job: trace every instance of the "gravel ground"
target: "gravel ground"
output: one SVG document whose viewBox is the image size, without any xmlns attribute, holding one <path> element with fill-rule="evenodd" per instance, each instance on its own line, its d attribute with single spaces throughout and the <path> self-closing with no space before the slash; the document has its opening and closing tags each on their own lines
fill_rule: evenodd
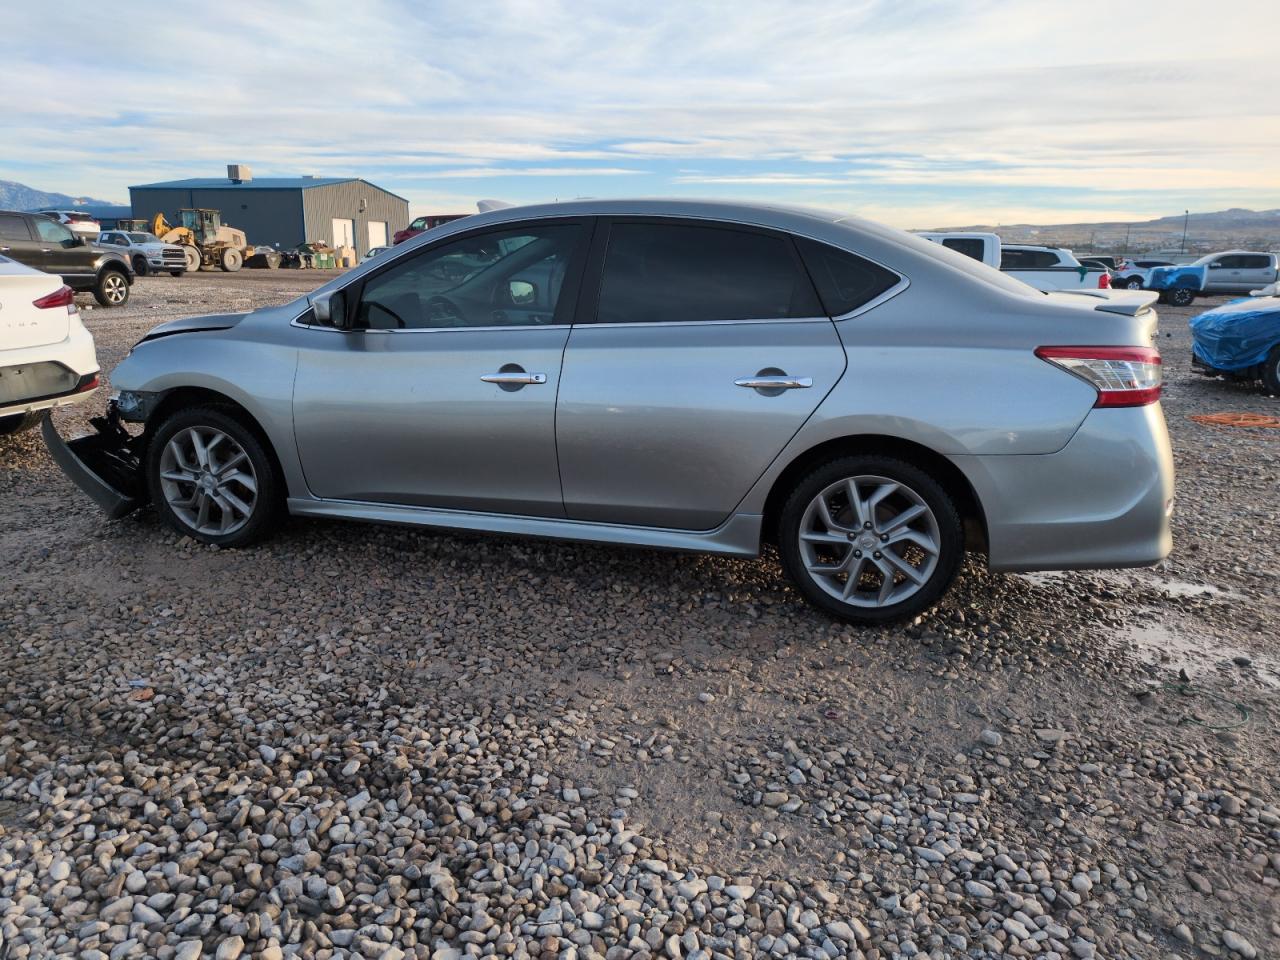
<svg viewBox="0 0 1280 960">
<path fill-rule="evenodd" d="M 971 563 L 944 605 L 912 625 L 880 632 L 834 624 L 784 586 L 774 557 L 748 561 L 295 520 L 268 544 L 240 552 L 207 548 L 169 533 L 148 513 L 111 525 L 57 471 L 35 435 L 0 441 L 5 572 L 0 625 L 0 957 L 158 957 L 736 957 L 1264 957 L 1280 955 L 1280 708 L 1278 431 L 1199 426 L 1187 414 L 1235 409 L 1280 415 L 1280 400 L 1190 373 L 1186 320 L 1193 310 L 1161 309 L 1169 420 L 1179 468 L 1175 555 L 1157 570 L 998 577 Z M 142 278 L 127 309 L 86 313 L 106 372 L 149 326 L 174 317 L 285 301 L 319 282 L 316 272 Z M 102 401 L 57 416 L 74 433 Z"/>
</svg>

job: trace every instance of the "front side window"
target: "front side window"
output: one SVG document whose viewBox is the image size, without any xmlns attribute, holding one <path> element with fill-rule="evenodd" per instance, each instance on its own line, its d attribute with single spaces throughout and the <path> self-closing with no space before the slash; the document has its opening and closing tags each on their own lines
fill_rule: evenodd
<svg viewBox="0 0 1280 960">
<path fill-rule="evenodd" d="M 355 326 L 362 329 L 414 329 L 501 326 L 526 326 L 568 322 L 572 304 L 560 295 L 584 235 L 581 224 L 539 224 L 445 242 L 392 265 L 365 282 L 356 313 Z"/>
<path fill-rule="evenodd" d="M 774 235 L 710 227 L 657 223 L 624 223 L 613 224 L 605 257 L 597 319 L 601 323 L 720 321 L 814 317 L 823 315 L 813 289 L 785 238 Z"/>
<path fill-rule="evenodd" d="M 34 218 L 41 241 L 55 243 L 64 246 L 71 246 L 74 241 L 72 233 L 65 227 L 55 221 L 42 218 Z"/>
</svg>

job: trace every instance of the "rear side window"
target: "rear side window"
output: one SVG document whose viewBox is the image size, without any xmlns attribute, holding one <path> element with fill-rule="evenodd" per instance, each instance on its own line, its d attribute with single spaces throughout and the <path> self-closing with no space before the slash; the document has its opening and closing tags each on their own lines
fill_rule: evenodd
<svg viewBox="0 0 1280 960">
<path fill-rule="evenodd" d="M 18 216 L 6 214 L 0 214 L 0 238 L 11 240 L 21 240 L 26 241 L 32 239 L 25 218 Z"/>
<path fill-rule="evenodd" d="M 942 240 L 943 245 L 960 253 L 979 261 L 984 260 L 985 244 L 983 240 L 978 238 L 947 238 Z"/>
<path fill-rule="evenodd" d="M 1062 261 L 1059 255 L 1053 251 L 1006 249 L 1002 250 L 1001 269 L 1038 269 L 1062 265 Z"/>
<path fill-rule="evenodd" d="M 816 286 L 827 316 L 835 317 L 842 316 L 869 302 L 895 286 L 900 280 L 897 274 L 845 250 L 805 238 L 796 239 L 806 266 Z"/>
<path fill-rule="evenodd" d="M 1269 269 L 1272 265 L 1271 258 L 1265 255 L 1246 255 L 1239 257 L 1243 262 L 1240 267 L 1247 269 Z"/>
<path fill-rule="evenodd" d="M 811 285 L 786 238 L 769 234 L 680 224 L 619 222 L 612 225 L 604 265 L 597 320 L 602 323 L 676 322 L 796 318 L 821 316 L 823 312 Z"/>
</svg>

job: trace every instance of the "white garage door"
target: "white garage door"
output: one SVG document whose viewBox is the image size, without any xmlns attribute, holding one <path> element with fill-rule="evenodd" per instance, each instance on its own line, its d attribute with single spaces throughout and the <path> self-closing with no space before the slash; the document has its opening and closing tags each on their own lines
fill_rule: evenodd
<svg viewBox="0 0 1280 960">
<path fill-rule="evenodd" d="M 354 221 L 350 219 L 335 218 L 332 220 L 333 242 L 335 247 L 354 247 Z"/>
<path fill-rule="evenodd" d="M 368 224 L 368 248 L 372 249 L 376 247 L 386 246 L 388 242 L 388 230 L 386 222 L 370 221 Z"/>
</svg>

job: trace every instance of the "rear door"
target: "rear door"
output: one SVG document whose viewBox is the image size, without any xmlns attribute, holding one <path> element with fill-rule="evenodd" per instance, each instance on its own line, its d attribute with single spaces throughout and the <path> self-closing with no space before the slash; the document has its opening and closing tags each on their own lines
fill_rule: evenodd
<svg viewBox="0 0 1280 960">
<path fill-rule="evenodd" d="M 38 215 L 31 219 L 38 235 L 38 248 L 41 259 L 38 269 L 61 275 L 67 282 L 80 281 L 93 275 L 90 253 L 65 225 Z"/>
<path fill-rule="evenodd" d="M 846 357 L 831 320 L 825 313 L 793 240 L 785 234 L 705 221 L 617 218 L 600 220 L 579 313 L 591 322 L 575 324 L 565 352 L 556 417 L 556 438 L 566 514 L 572 519 L 693 530 L 711 529 L 721 524 L 843 374 Z"/>
<path fill-rule="evenodd" d="M 1241 262 L 1241 276 L 1243 283 L 1243 290 L 1247 292 L 1276 282 L 1276 274 L 1273 257 L 1265 254 L 1247 254 L 1240 256 Z"/>
<path fill-rule="evenodd" d="M 35 269 L 45 270 L 47 261 L 35 236 L 30 228 L 28 218 L 17 214 L 0 214 L 0 255 L 4 255 Z"/>
</svg>

